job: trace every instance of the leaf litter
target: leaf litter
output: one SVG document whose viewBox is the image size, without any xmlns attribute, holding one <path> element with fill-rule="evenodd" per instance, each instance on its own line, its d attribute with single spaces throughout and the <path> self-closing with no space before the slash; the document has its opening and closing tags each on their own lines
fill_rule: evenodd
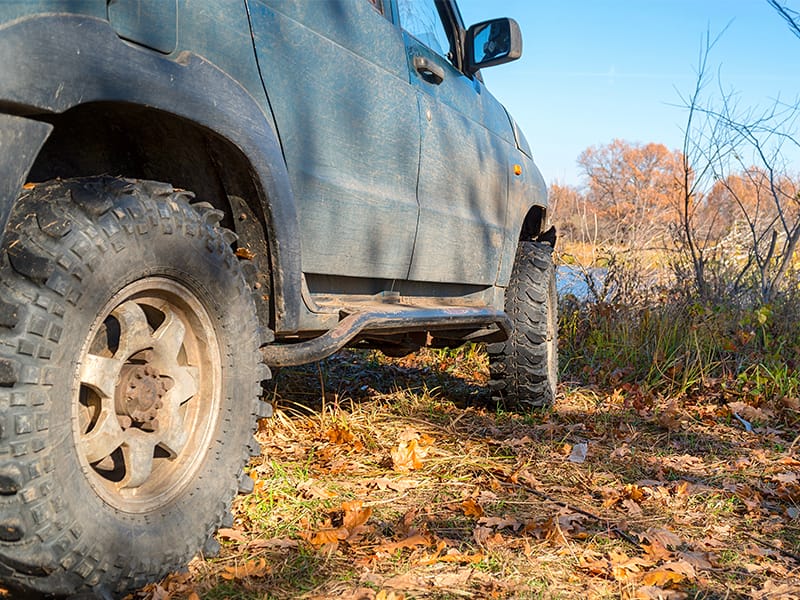
<svg viewBox="0 0 800 600">
<path fill-rule="evenodd" d="M 800 453 L 796 443 L 797 411 L 782 403 L 721 403 L 713 397 L 657 398 L 631 387 L 605 391 L 563 387 L 553 409 L 532 415 L 513 415 L 494 408 L 483 386 L 487 376 L 484 354 L 470 349 L 451 353 L 425 350 L 403 359 L 389 359 L 375 352 L 342 352 L 319 365 L 282 370 L 270 395 L 277 417 L 261 422 L 257 438 L 264 452 L 249 465 L 255 492 L 236 501 L 233 525 L 219 531 L 220 556 L 195 558 L 186 573 L 174 574 L 131 595 L 134 599 L 280 598 L 384 600 L 472 598 L 605 598 L 644 599 L 717 598 L 800 599 Z M 756 424 L 748 432 L 734 415 Z"/>
</svg>

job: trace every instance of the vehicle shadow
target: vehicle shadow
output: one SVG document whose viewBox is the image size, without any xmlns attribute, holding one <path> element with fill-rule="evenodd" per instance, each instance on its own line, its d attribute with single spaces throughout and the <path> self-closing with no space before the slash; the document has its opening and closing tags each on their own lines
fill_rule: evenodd
<svg viewBox="0 0 800 600">
<path fill-rule="evenodd" d="M 486 374 L 472 372 L 460 376 L 449 372 L 446 367 L 415 364 L 414 360 L 390 359 L 375 351 L 343 350 L 322 361 L 302 366 L 276 369 L 273 374 L 273 379 L 265 384 L 265 400 L 272 401 L 289 399 L 293 402 L 302 404 L 311 410 L 319 410 L 323 403 L 336 401 L 356 404 L 399 392 L 432 393 L 459 408 L 472 406 L 490 409 L 497 407 L 485 382 Z"/>
</svg>

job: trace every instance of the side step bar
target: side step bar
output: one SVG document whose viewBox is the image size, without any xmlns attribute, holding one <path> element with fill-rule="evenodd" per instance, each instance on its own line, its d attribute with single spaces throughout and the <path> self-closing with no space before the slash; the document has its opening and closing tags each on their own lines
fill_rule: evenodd
<svg viewBox="0 0 800 600">
<path fill-rule="evenodd" d="M 505 312 L 490 307 L 447 307 L 445 308 L 419 308 L 397 309 L 389 311 L 370 311 L 356 312 L 344 318 L 330 331 L 311 340 L 290 344 L 272 344 L 262 348 L 263 360 L 267 365 L 275 367 L 300 365 L 320 360 L 329 356 L 342 348 L 358 336 L 365 333 L 399 333 L 407 331 L 421 331 L 454 329 L 496 325 L 507 338 L 511 330 L 511 321 Z"/>
</svg>

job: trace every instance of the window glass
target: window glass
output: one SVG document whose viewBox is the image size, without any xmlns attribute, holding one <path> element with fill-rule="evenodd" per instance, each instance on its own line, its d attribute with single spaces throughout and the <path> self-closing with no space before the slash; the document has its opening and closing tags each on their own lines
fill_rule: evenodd
<svg viewBox="0 0 800 600">
<path fill-rule="evenodd" d="M 383 11 L 382 0 L 368 0 L 373 7 L 379 12 L 383 15 Z"/>
<path fill-rule="evenodd" d="M 443 56 L 449 56 L 450 43 L 444 26 L 434 0 L 398 0 L 400 24 L 406 31 L 435 52 Z"/>
</svg>

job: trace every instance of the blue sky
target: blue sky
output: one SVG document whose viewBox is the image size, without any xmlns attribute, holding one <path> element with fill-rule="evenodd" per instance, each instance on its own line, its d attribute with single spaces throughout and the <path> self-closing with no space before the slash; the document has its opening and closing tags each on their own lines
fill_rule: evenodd
<svg viewBox="0 0 800 600">
<path fill-rule="evenodd" d="M 777 97 L 790 102 L 800 95 L 800 38 L 795 37 L 766 0 L 581 0 L 561 1 L 531 0 L 458 0 L 466 24 L 504 15 L 515 18 L 522 27 L 524 50 L 520 61 L 484 70 L 486 84 L 516 118 L 532 146 L 537 164 L 548 182 L 577 184 L 581 181 L 576 159 L 585 148 L 620 138 L 635 142 L 660 142 L 671 149 L 681 147 L 686 111 L 674 105 L 680 104 L 679 92 L 685 95 L 693 89 L 702 37 L 709 29 L 714 37 L 728 26 L 709 57 L 713 72 L 718 69 L 726 89 L 737 91 L 740 105 L 768 107 Z M 800 0 L 784 0 L 783 4 L 800 11 Z"/>
</svg>

